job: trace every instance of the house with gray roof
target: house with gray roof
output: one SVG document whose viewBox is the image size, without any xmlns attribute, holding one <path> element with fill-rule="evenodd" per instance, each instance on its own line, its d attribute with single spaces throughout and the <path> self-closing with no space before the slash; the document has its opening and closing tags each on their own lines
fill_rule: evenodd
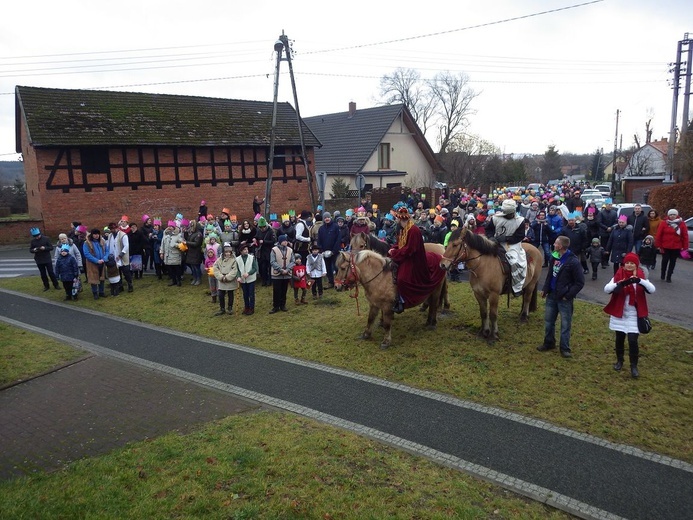
<svg viewBox="0 0 693 520">
<path fill-rule="evenodd" d="M 217 215 L 225 206 L 240 219 L 253 217 L 252 202 L 255 195 L 263 197 L 267 183 L 273 103 L 231 99 L 92 90 L 71 90 L 17 86 L 15 90 L 16 122 L 16 150 L 23 155 L 30 217 L 42 220 L 50 235 L 69 230 L 71 221 L 78 220 L 91 227 L 101 227 L 124 214 L 135 220 L 144 214 L 168 220 L 178 213 L 196 220 L 201 200 L 205 200 L 210 213 Z M 316 191 L 314 179 L 306 173 L 296 112 L 289 103 L 278 103 L 275 130 L 275 153 L 271 174 L 272 212 L 282 213 L 310 208 L 310 190 Z M 309 168 L 314 161 L 314 148 L 321 144 L 305 124 L 301 122 Z"/>
<path fill-rule="evenodd" d="M 343 178 L 352 189 L 356 189 L 356 175 L 363 175 L 365 179 L 365 190 L 392 187 L 433 187 L 443 169 L 438 162 L 433 151 L 407 108 L 403 105 L 388 105 L 358 110 L 355 102 L 349 102 L 349 111 L 303 118 L 305 122 L 322 144 L 321 148 L 315 150 L 315 170 L 327 173 L 325 192 L 329 196 L 332 182 L 338 178 Z"/>
</svg>

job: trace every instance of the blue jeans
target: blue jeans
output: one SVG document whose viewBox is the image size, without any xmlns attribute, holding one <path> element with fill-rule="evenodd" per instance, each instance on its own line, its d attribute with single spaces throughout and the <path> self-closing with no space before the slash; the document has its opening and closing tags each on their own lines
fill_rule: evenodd
<svg viewBox="0 0 693 520">
<path fill-rule="evenodd" d="M 545 264 L 549 263 L 551 256 L 551 246 L 549 242 L 546 242 L 541 244 L 541 248 L 543 249 L 544 255 L 544 264 Z"/>
<path fill-rule="evenodd" d="M 634 249 L 636 254 L 639 254 L 643 241 L 643 239 L 636 239 L 638 240 L 634 240 Z"/>
<path fill-rule="evenodd" d="M 240 284 L 242 289 L 244 304 L 247 309 L 254 310 L 255 304 L 255 281 Z"/>
<path fill-rule="evenodd" d="M 561 317 L 560 346 L 560 350 L 570 352 L 570 338 L 573 309 L 573 299 L 557 301 L 553 293 L 549 293 L 546 298 L 545 309 L 545 332 L 544 345 L 548 347 L 556 347 L 555 330 L 555 324 L 559 313 Z"/>
</svg>

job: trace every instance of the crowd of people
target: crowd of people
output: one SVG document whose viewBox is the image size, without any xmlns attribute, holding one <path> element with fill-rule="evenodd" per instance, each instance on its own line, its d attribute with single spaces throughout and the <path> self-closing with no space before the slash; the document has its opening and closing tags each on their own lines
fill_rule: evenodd
<svg viewBox="0 0 693 520">
<path fill-rule="evenodd" d="M 133 221 L 125 215 L 103 227 L 88 228 L 77 220 L 54 244 L 36 228 L 31 228 L 31 247 L 46 291 L 62 282 L 67 299 L 78 299 L 83 273 L 94 299 L 106 297 L 106 280 L 112 297 L 134 290 L 133 282 L 149 270 L 160 280 L 167 278 L 169 287 L 181 287 L 184 274 L 189 271 L 192 286 L 201 285 L 204 267 L 212 302 L 220 305 L 216 315 L 234 314 L 234 291 L 242 289 L 244 315 L 254 314 L 256 284 L 273 287 L 272 313 L 287 311 L 287 292 L 292 287 L 295 305 L 305 304 L 308 290 L 316 300 L 335 285 L 335 259 L 339 252 L 348 249 L 352 236 L 364 232 L 386 243 L 390 255 L 400 266 L 402 292 L 392 304 L 398 313 L 404 308 L 412 289 L 430 282 L 409 258 L 420 257 L 425 242 L 447 244 L 454 229 L 463 227 L 501 242 L 511 267 L 513 295 L 520 295 L 527 265 L 521 243 L 530 243 L 544 252 L 544 267 L 549 267 L 542 295 L 547 297 L 544 341 L 538 350 L 550 350 L 556 346 L 554 332 L 556 317 L 561 314 L 560 348 L 564 357 L 571 357 L 569 344 L 572 301 L 584 284 L 584 276 L 590 273 L 593 281 L 611 262 L 614 274 L 604 290 L 618 294 L 622 279 L 637 277 L 646 292 L 655 290 L 647 279 L 661 255 L 661 279 L 671 283 L 678 256 L 689 247 L 687 230 L 676 209 L 670 209 L 663 220 L 653 208 L 646 216 L 637 204 L 631 216 L 619 215 L 610 198 L 599 208 L 592 202 L 585 204 L 580 195 L 583 185 L 569 184 L 510 192 L 500 188 L 485 194 L 473 189 L 445 190 L 437 202 L 427 200 L 425 193 L 403 192 L 400 200 L 391 210 L 383 211 L 366 196 L 356 208 L 330 212 L 321 208 L 262 216 L 262 198 L 253 198 L 253 217 L 241 220 L 225 206 L 215 217 L 202 200 L 197 215 L 186 219 L 180 212 L 166 221 L 146 214 Z M 611 314 L 617 331 L 616 350 L 621 366 L 625 333 L 631 346 L 631 365 L 637 364 L 631 320 Z M 449 272 L 450 281 L 460 281 L 461 263 Z"/>
</svg>

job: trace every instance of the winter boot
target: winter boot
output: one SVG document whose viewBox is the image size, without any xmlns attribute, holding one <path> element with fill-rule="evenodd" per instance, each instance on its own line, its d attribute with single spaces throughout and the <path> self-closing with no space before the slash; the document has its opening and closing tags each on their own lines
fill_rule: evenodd
<svg viewBox="0 0 693 520">
<path fill-rule="evenodd" d="M 624 350 L 625 350 L 624 346 L 617 346 L 616 349 L 617 362 L 613 365 L 614 370 L 619 371 L 622 369 L 624 362 Z"/>
<path fill-rule="evenodd" d="M 308 301 L 307 303 L 306 298 L 307 297 L 303 296 L 300 301 L 301 304 L 308 304 Z"/>
<path fill-rule="evenodd" d="M 298 298 L 295 298 L 295 304 L 298 305 L 300 304 L 300 302 Z"/>
<path fill-rule="evenodd" d="M 220 308 L 220 310 L 215 313 L 214 316 L 220 316 L 225 314 L 226 313 L 224 308 Z"/>
<path fill-rule="evenodd" d="M 632 361 L 630 366 L 631 372 L 632 379 L 633 378 L 638 378 L 639 376 L 639 372 L 637 367 L 637 363 L 632 363 Z"/>
</svg>

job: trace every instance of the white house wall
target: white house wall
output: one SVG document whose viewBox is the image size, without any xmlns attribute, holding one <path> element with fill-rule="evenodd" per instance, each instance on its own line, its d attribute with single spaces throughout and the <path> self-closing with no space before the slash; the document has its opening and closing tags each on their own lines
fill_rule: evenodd
<svg viewBox="0 0 693 520">
<path fill-rule="evenodd" d="M 413 188 L 431 186 L 434 180 L 432 167 L 426 159 L 412 135 L 401 121 L 399 117 L 390 128 L 381 142 L 390 144 L 390 170 L 407 171 L 406 177 L 401 181 L 403 185 Z M 371 156 L 364 167 L 364 171 L 378 171 L 379 146 Z M 380 176 L 366 176 L 366 183 L 372 183 L 374 187 L 379 187 Z M 383 187 L 389 182 L 399 182 L 398 178 L 383 177 Z"/>
<path fill-rule="evenodd" d="M 628 176 L 651 176 L 664 175 L 666 171 L 666 165 L 663 153 L 649 144 L 633 154 L 624 173 L 626 177 Z M 644 171 L 638 175 L 639 165 L 644 165 Z"/>
</svg>

